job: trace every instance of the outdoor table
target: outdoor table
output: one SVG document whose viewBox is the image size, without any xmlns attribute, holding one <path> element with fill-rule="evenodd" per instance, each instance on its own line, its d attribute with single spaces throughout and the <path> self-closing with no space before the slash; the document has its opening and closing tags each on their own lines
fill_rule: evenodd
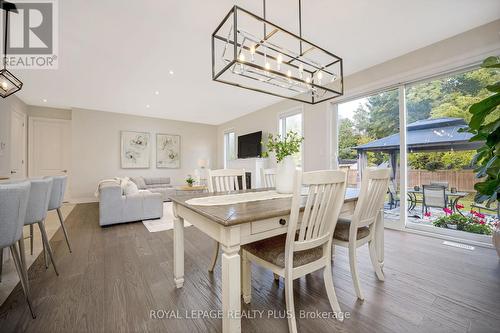
<svg viewBox="0 0 500 333">
<path fill-rule="evenodd" d="M 456 208 L 456 205 L 460 199 L 468 195 L 468 192 L 460 192 L 462 191 L 452 192 L 446 189 L 445 193 L 446 197 L 450 198 L 450 202 L 452 210 L 461 214 L 462 215 L 461 211 Z M 408 210 L 409 211 L 415 208 L 417 201 L 416 195 L 419 194 L 423 195 L 423 191 L 421 187 L 418 191 L 413 188 L 409 188 L 407 192 L 410 200 L 410 204 Z"/>
</svg>

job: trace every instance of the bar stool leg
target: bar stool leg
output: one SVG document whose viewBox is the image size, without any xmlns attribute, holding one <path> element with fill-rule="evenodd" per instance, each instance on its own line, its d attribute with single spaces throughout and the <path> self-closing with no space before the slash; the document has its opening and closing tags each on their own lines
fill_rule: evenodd
<svg viewBox="0 0 500 333">
<path fill-rule="evenodd" d="M 45 248 L 49 256 L 54 268 L 56 275 L 58 276 L 59 274 L 57 269 L 55 263 L 52 250 L 50 245 L 49 240 L 47 236 L 44 224 L 44 221 L 42 221 L 38 223 L 41 233 L 42 237 L 42 240 L 45 244 Z"/>
<path fill-rule="evenodd" d="M 62 212 L 61 214 L 60 208 L 57 208 L 57 212 L 60 222 L 65 238 L 68 248 L 70 253 L 72 253 L 72 250 L 70 244 L 68 235 L 64 224 L 63 219 Z"/>
<path fill-rule="evenodd" d="M 29 226 L 30 230 L 30 254 L 33 255 L 33 250 L 34 240 L 33 236 L 34 236 L 33 224 L 32 224 Z"/>
<path fill-rule="evenodd" d="M 25 267 L 22 263 L 18 254 L 15 243 L 9 247 L 10 248 L 14 263 L 19 276 L 24 293 L 33 319 L 37 318 L 33 309 L 33 304 L 32 306 L 30 291 L 28 285 L 28 277 L 27 272 Z"/>
</svg>

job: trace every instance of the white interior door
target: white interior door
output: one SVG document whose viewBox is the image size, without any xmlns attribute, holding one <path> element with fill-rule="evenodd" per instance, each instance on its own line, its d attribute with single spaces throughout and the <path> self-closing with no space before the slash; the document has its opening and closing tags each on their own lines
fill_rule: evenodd
<svg viewBox="0 0 500 333">
<path fill-rule="evenodd" d="M 71 133 L 71 124 L 69 120 L 30 117 L 29 120 L 29 177 L 37 177 L 61 175 L 65 175 L 70 176 L 70 155 Z M 69 188 L 66 188 L 65 200 L 69 200 Z"/>
<path fill-rule="evenodd" d="M 26 178 L 26 116 L 22 113 L 12 109 L 11 114 L 11 136 L 10 165 L 11 169 L 10 171 L 10 175 L 12 179 L 22 179 Z"/>
</svg>

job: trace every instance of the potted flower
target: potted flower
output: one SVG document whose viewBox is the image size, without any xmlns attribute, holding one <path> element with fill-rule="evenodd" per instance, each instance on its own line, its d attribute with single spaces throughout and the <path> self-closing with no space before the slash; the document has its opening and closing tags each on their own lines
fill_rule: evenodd
<svg viewBox="0 0 500 333">
<path fill-rule="evenodd" d="M 300 151 L 301 143 L 303 142 L 304 138 L 293 131 L 288 131 L 283 138 L 279 135 L 275 136 L 273 134 L 269 134 L 267 143 L 265 145 L 268 150 L 262 154 L 267 158 L 269 153 L 274 153 L 277 161 L 276 180 L 275 182 L 276 186 L 276 191 L 279 193 L 293 193 L 293 189 L 294 173 L 296 168 L 296 164 L 293 155 Z"/>
<path fill-rule="evenodd" d="M 194 177 L 193 179 L 191 175 L 187 175 L 189 176 L 185 179 L 187 180 L 185 180 L 189 187 L 192 187 L 195 181 Z"/>
</svg>

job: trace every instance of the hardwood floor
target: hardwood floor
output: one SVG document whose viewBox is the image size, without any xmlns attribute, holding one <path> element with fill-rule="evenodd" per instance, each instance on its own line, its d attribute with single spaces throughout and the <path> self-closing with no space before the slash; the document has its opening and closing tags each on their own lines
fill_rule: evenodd
<svg viewBox="0 0 500 333">
<path fill-rule="evenodd" d="M 207 272 L 213 242 L 192 226 L 185 230 L 185 283 L 183 289 L 176 289 L 173 280 L 172 254 L 173 250 L 172 232 L 149 233 L 141 222 L 101 228 L 98 224 L 98 204 L 82 204 L 75 207 L 66 222 L 72 242 L 73 254 L 68 253 L 61 229 L 51 240 L 60 275 L 56 276 L 51 266 L 46 271 L 41 255 L 29 270 L 30 283 L 37 319 L 32 320 L 19 284 L 0 308 L 0 332 L 221 332 L 221 320 L 216 318 L 184 319 L 151 319 L 151 310 L 178 311 L 183 316 L 193 310 L 219 310 L 221 306 L 220 262 L 212 275 Z M 481 248 L 471 251 L 445 246 L 440 240 L 408 233 L 386 230 L 385 282 L 379 282 L 371 268 L 367 247 L 360 248 L 358 257 L 361 283 L 366 299 L 363 303 L 356 300 L 349 271 L 346 249 L 337 248 L 333 269 L 335 286 L 341 308 L 350 314 L 350 318 L 341 323 L 333 319 L 297 319 L 299 332 L 498 332 L 500 328 L 500 263 L 494 250 Z M 252 266 L 252 304 L 242 306 L 243 310 L 264 310 L 263 318 L 242 320 L 242 332 L 288 332 L 286 319 L 268 318 L 268 310 L 282 316 L 285 308 L 283 282 L 275 283 L 271 272 Z M 326 295 L 321 271 L 297 280 L 294 285 L 296 311 L 331 311 Z"/>
</svg>

